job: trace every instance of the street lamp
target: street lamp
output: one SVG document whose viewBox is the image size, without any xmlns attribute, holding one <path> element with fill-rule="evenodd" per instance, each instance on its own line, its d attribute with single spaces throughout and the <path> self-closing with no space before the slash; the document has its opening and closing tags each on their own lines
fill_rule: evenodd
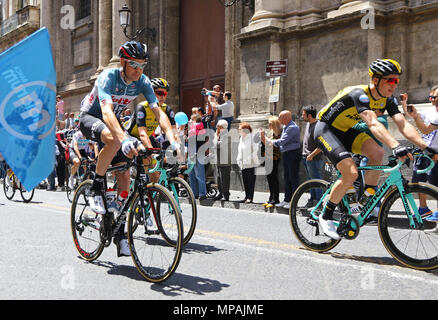
<svg viewBox="0 0 438 320">
<path fill-rule="evenodd" d="M 134 36 L 129 36 L 127 33 L 127 29 L 129 26 L 131 22 L 131 18 L 132 12 L 126 4 L 119 10 L 120 26 L 122 27 L 125 37 L 130 40 L 137 40 L 142 34 L 146 32 L 146 38 L 150 38 L 153 41 L 155 41 L 156 35 L 156 30 L 152 28 L 146 28 L 146 27 L 136 31 Z"/>
</svg>

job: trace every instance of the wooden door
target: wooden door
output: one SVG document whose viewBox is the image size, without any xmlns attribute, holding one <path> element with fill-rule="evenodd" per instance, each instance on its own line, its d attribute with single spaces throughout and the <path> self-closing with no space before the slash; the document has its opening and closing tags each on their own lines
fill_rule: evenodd
<svg viewBox="0 0 438 320">
<path fill-rule="evenodd" d="M 206 98 L 201 95 L 201 89 L 204 87 L 211 90 L 215 84 L 219 84 L 223 88 L 225 76 L 225 8 L 218 0 L 182 0 L 181 5 L 180 52 L 180 109 L 190 115 L 192 107 L 205 107 Z"/>
</svg>

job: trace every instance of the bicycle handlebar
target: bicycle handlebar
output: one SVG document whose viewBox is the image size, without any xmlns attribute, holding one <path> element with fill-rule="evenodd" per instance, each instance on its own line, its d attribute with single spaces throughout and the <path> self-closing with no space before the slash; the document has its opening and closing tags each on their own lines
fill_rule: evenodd
<svg viewBox="0 0 438 320">
<path fill-rule="evenodd" d="M 431 157 L 422 150 L 418 149 L 408 148 L 409 152 L 416 158 L 420 157 L 424 157 L 429 160 L 430 163 L 428 167 L 424 169 L 417 170 L 417 174 L 421 174 L 429 171 L 434 167 L 435 163 Z M 404 162 L 400 160 L 392 159 L 393 160 L 389 159 L 391 164 L 391 161 L 397 161 L 397 165 L 394 166 L 390 168 L 384 169 L 383 172 L 391 172 L 398 169 L 402 166 Z M 394 156 L 390 156 L 390 158 L 392 157 Z"/>
</svg>

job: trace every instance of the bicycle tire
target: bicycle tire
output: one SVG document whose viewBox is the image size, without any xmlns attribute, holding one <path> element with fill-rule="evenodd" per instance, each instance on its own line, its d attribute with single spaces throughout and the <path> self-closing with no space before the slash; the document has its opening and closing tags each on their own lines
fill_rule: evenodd
<svg viewBox="0 0 438 320">
<path fill-rule="evenodd" d="M 330 183 L 324 180 L 316 179 L 305 181 L 300 185 L 295 192 L 292 197 L 289 210 L 289 219 L 293 231 L 298 240 L 307 248 L 313 251 L 320 252 L 325 252 L 334 248 L 341 240 L 335 240 L 325 235 L 321 229 L 317 220 L 310 215 L 310 210 L 313 208 L 307 208 L 306 205 L 310 199 L 310 189 L 322 189 L 323 195 L 329 187 Z M 321 212 L 325 201 L 321 201 L 318 209 L 317 209 L 319 215 Z"/>
<path fill-rule="evenodd" d="M 8 174 L 7 174 L 4 179 L 3 186 L 4 193 L 6 197 L 8 200 L 12 200 L 15 194 L 16 189 L 15 180 L 15 175 L 11 175 L 9 178 Z M 13 178 L 11 182 L 11 180 L 12 176 Z"/>
<path fill-rule="evenodd" d="M 391 255 L 395 259 L 403 265 L 414 269 L 423 270 L 430 270 L 438 267 L 438 235 L 428 234 L 427 232 L 435 226 L 435 223 L 423 220 L 423 226 L 418 228 L 411 228 L 409 222 L 407 214 L 402 203 L 401 197 L 397 188 L 393 188 L 388 191 L 380 209 L 378 221 L 378 227 L 381 240 L 387 250 Z M 422 193 L 427 195 L 427 204 L 430 209 L 436 208 L 438 199 L 438 188 L 428 184 L 420 183 L 410 183 L 405 186 L 406 195 L 413 194 L 415 203 L 419 207 L 418 193 Z M 414 243 L 415 239 L 418 242 Z"/>
<path fill-rule="evenodd" d="M 184 234 L 183 245 L 187 244 L 193 236 L 196 227 L 197 219 L 197 205 L 195 197 L 193 192 L 189 184 L 183 179 L 179 177 L 173 177 L 168 179 L 169 187 L 169 191 L 171 191 L 180 210 L 181 216 L 182 218 Z M 171 189 L 171 184 L 177 185 L 176 189 L 176 193 Z M 181 196 L 179 191 L 183 190 L 186 196 Z M 184 204 L 181 200 L 187 200 L 188 205 Z"/>
<path fill-rule="evenodd" d="M 101 239 L 100 232 L 100 224 L 98 219 L 99 215 L 91 211 L 89 207 L 88 197 L 87 193 L 89 192 L 93 182 L 90 180 L 86 180 L 80 184 L 75 193 L 72 201 L 71 210 L 71 228 L 74 244 L 81 258 L 87 261 L 92 261 L 98 258 L 104 249 L 104 243 Z"/>
<path fill-rule="evenodd" d="M 147 281 L 156 283 L 164 281 L 170 277 L 175 271 L 179 264 L 181 258 L 182 250 L 183 230 L 182 219 L 176 203 L 171 194 L 166 188 L 158 184 L 149 184 L 143 195 L 137 192 L 131 203 L 128 216 L 128 238 L 131 254 L 134 264 L 139 272 Z M 151 210 L 154 216 L 156 225 L 156 230 L 148 230 L 147 219 L 143 218 L 141 226 L 136 216 L 136 208 L 141 207 L 140 196 L 145 196 L 151 200 L 154 194 L 154 205 L 164 204 L 165 206 L 169 206 L 173 213 L 169 216 L 172 220 L 166 220 L 166 228 L 168 223 L 173 223 L 170 227 L 174 230 L 175 236 L 175 245 L 171 245 L 166 241 L 163 240 L 162 234 L 164 226 L 162 221 L 157 218 L 156 210 L 148 205 L 141 210 L 147 209 Z"/>
<path fill-rule="evenodd" d="M 65 189 L 68 201 L 71 203 L 72 203 L 72 201 L 74 194 L 73 190 L 69 188 L 69 179 L 71 174 L 71 170 L 72 164 L 69 162 L 66 167 L 66 178 Z"/>
<path fill-rule="evenodd" d="M 21 183 L 20 184 L 20 193 L 21 197 L 25 203 L 29 203 L 32 199 L 33 198 L 35 189 L 30 190 L 32 191 L 27 191 Z"/>
</svg>

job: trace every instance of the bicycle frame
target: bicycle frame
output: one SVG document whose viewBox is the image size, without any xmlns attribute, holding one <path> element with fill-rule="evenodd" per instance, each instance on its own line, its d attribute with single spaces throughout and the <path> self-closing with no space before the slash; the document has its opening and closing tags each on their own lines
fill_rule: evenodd
<svg viewBox="0 0 438 320">
<path fill-rule="evenodd" d="M 149 169 L 149 173 L 153 173 L 158 171 L 160 172 L 160 176 L 158 182 L 158 184 L 163 184 L 168 190 L 169 188 L 168 177 L 167 170 L 161 166 L 161 161 L 158 159 L 156 159 L 156 164 L 154 168 L 150 170 Z M 180 204 L 177 190 L 176 189 L 174 184 L 171 184 L 171 190 L 173 194 L 177 204 L 180 209 Z M 189 162 L 188 168 L 183 172 L 183 174 L 187 174 L 193 169 L 194 165 L 194 163 Z"/>
<path fill-rule="evenodd" d="M 400 194 L 405 210 L 406 210 L 411 228 L 415 228 L 417 226 L 414 219 L 422 226 L 423 222 L 412 194 L 406 195 L 405 186 L 406 181 L 403 177 L 400 169 L 403 164 L 403 161 L 398 161 L 396 166 L 392 167 L 387 165 L 379 166 L 370 166 L 358 167 L 358 170 L 362 171 L 371 170 L 380 170 L 384 172 L 391 173 L 385 180 L 380 188 L 376 192 L 367 202 L 359 215 L 356 217 L 359 223 L 359 226 L 362 226 L 377 204 L 385 195 L 392 186 L 395 186 Z M 323 200 L 331 191 L 335 183 L 341 175 L 337 170 L 337 179 L 331 183 L 329 187 L 315 206 L 311 211 L 311 215 L 316 221 L 319 217 L 315 214 L 316 210 L 321 204 Z M 422 155 L 431 161 L 430 165 L 425 169 L 416 171 L 420 174 L 431 170 L 435 164 L 430 157 L 426 155 Z M 343 205 L 347 208 L 347 214 L 352 215 L 348 201 L 345 195 L 342 200 Z M 338 226 L 338 221 L 334 223 Z"/>
</svg>

